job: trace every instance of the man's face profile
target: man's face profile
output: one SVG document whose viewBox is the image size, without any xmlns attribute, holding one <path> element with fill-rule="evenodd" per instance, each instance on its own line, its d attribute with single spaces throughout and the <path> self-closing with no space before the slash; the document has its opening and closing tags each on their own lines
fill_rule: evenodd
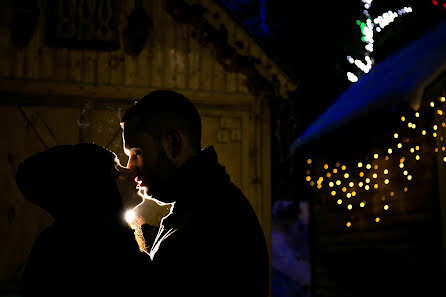
<svg viewBox="0 0 446 297">
<path fill-rule="evenodd" d="M 133 119 L 124 125 L 128 125 L 124 131 L 123 137 L 124 143 L 124 150 L 129 158 L 127 165 L 127 168 L 134 170 L 137 175 L 137 180 L 140 181 L 142 186 L 148 187 L 152 184 L 163 183 L 166 178 L 171 175 L 173 166 L 160 142 L 149 133 L 144 131 L 136 131 Z"/>
</svg>

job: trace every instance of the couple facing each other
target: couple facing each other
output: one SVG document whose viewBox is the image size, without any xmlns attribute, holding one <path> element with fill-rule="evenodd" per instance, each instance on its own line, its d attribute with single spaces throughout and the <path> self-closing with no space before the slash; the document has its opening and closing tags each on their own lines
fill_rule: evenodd
<svg viewBox="0 0 446 297">
<path fill-rule="evenodd" d="M 55 219 L 53 224 L 42 232 L 35 241 L 24 275 L 26 296 L 105 295 L 190 296 L 267 296 L 269 289 L 269 259 L 264 235 L 255 213 L 245 196 L 231 181 L 223 166 L 219 162 L 213 146 L 201 150 L 201 119 L 194 105 L 182 95 L 173 91 L 159 90 L 149 94 L 134 104 L 125 114 L 122 120 L 124 150 L 129 157 L 127 168 L 122 167 L 113 152 L 91 143 L 57 146 L 31 156 L 18 166 L 16 181 L 26 199 L 48 211 Z M 135 178 L 148 190 L 148 194 L 160 201 L 174 205 L 169 216 L 165 217 L 157 229 L 156 238 L 150 244 L 150 257 L 140 252 L 132 231 L 123 219 L 123 198 L 120 192 L 120 183 L 133 182 Z"/>
</svg>

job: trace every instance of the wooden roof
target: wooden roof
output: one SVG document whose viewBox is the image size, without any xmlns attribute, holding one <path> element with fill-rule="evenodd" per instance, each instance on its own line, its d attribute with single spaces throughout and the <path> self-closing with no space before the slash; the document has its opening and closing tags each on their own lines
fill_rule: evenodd
<svg viewBox="0 0 446 297">
<path fill-rule="evenodd" d="M 192 24 L 196 32 L 197 36 L 201 41 L 214 44 L 217 52 L 217 57 L 224 68 L 228 71 L 244 72 L 249 77 L 248 85 L 249 89 L 255 94 L 260 92 L 268 96 L 288 98 L 291 92 L 295 91 L 297 87 L 297 82 L 288 74 L 278 64 L 240 24 L 229 14 L 227 10 L 220 5 L 214 0 L 169 0 L 167 6 L 169 13 L 179 22 Z"/>
</svg>

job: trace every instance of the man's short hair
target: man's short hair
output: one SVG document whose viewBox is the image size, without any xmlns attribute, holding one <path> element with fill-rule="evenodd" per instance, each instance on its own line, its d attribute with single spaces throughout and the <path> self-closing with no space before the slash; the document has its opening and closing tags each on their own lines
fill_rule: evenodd
<svg viewBox="0 0 446 297">
<path fill-rule="evenodd" d="M 135 125 L 136 132 L 142 131 L 150 133 L 158 142 L 164 134 L 165 136 L 170 128 L 175 128 L 183 132 L 190 140 L 193 149 L 196 151 L 201 151 L 201 118 L 194 104 L 181 94 L 168 90 L 158 90 L 150 93 L 138 101 L 131 107 L 127 111 L 124 115 L 121 122 L 125 134 L 127 130 L 125 123 L 135 119 L 136 127 Z"/>
</svg>

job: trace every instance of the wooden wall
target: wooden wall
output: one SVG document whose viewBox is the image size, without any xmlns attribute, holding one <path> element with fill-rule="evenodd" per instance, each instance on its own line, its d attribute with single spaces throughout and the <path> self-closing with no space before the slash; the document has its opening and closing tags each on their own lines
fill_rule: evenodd
<svg viewBox="0 0 446 297">
<path fill-rule="evenodd" d="M 203 146 L 214 145 L 222 163 L 227 169 L 234 183 L 242 189 L 255 209 L 264 230 L 266 238 L 270 243 L 270 124 L 269 111 L 266 101 L 249 93 L 245 83 L 246 75 L 233 72 L 226 72 L 217 60 L 215 50 L 212 46 L 198 42 L 188 25 L 176 23 L 166 11 L 162 0 L 143 0 L 143 5 L 153 22 L 153 30 L 145 47 L 136 58 L 126 54 L 122 48 L 115 51 L 87 50 L 60 48 L 50 48 L 43 43 L 44 25 L 42 16 L 30 44 L 20 49 L 11 42 L 7 21 L 0 22 L 0 121 L 4 139 L 0 148 L 0 173 L 2 177 L 0 184 L 0 240 L 7 243 L 0 245 L 0 280 L 20 279 L 29 252 L 36 236 L 52 220 L 48 214 L 27 202 L 17 190 L 14 180 L 15 169 L 18 163 L 29 155 L 54 145 L 92 141 L 108 147 L 117 153 L 123 164 L 127 160 L 122 151 L 119 122 L 123 113 L 135 100 L 156 89 L 171 89 L 181 92 L 197 105 L 203 121 Z M 126 17 L 133 8 L 133 1 L 117 1 L 121 4 L 120 27 L 121 33 L 126 25 Z M 8 4 L 2 2 L 4 15 L 8 18 Z M 237 34 L 234 23 L 233 34 Z"/>
</svg>

